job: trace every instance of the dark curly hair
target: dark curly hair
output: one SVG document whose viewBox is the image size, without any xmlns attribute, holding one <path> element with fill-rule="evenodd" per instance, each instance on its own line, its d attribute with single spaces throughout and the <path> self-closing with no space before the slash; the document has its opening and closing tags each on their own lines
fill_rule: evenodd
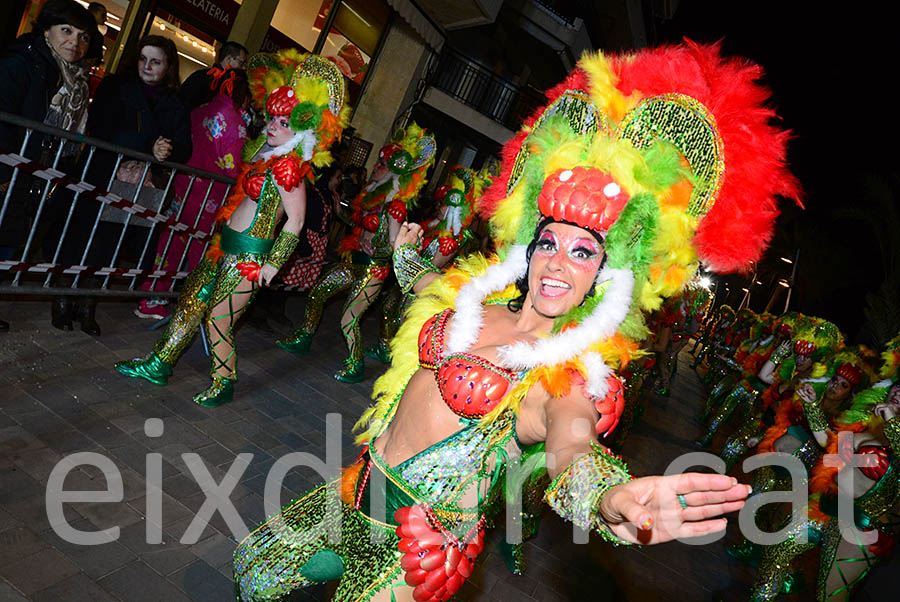
<svg viewBox="0 0 900 602">
<path fill-rule="evenodd" d="M 96 21 L 87 9 L 73 0 L 48 0 L 41 10 L 34 24 L 34 31 L 41 33 L 56 25 L 68 24 L 92 34 L 97 31 Z"/>
</svg>

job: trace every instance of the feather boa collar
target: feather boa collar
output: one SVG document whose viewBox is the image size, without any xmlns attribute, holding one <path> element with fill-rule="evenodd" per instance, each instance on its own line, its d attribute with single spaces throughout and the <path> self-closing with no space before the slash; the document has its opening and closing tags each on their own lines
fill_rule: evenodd
<svg viewBox="0 0 900 602">
<path fill-rule="evenodd" d="M 592 344 L 613 335 L 626 317 L 631 303 L 634 282 L 633 273 L 627 269 L 615 269 L 607 266 L 600 271 L 596 280 L 597 284 L 610 281 L 603 297 L 592 313 L 577 326 L 532 343 L 519 342 L 501 347 L 497 351 L 504 366 L 514 370 L 528 370 L 541 366 L 553 366 L 578 357 L 588 370 L 586 390 L 590 394 L 604 399 L 607 391 L 607 377 L 613 373 L 599 353 L 587 351 Z M 503 262 L 489 267 L 485 273 L 467 282 L 459 291 L 456 299 L 455 316 L 450 326 L 446 346 L 447 354 L 466 352 L 476 342 L 484 321 L 483 300 L 492 293 L 502 290 L 527 273 L 526 249 L 525 245 L 514 245 Z"/>
</svg>

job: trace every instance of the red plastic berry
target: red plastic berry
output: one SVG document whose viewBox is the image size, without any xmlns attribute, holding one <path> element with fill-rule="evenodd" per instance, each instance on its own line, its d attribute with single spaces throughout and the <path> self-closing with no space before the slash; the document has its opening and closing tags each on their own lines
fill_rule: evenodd
<svg viewBox="0 0 900 602">
<path fill-rule="evenodd" d="M 577 167 L 569 170 L 558 170 L 546 178 L 538 199 L 539 209 L 544 216 L 573 223 L 583 228 L 606 232 L 618 217 L 630 197 L 615 181 L 608 173 L 596 168 Z"/>
</svg>

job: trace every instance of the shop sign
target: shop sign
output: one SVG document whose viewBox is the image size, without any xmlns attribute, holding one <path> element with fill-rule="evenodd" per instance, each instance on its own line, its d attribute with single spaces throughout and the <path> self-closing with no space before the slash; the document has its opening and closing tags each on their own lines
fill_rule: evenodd
<svg viewBox="0 0 900 602">
<path fill-rule="evenodd" d="M 240 7 L 238 3 L 231 0 L 164 0 L 162 4 L 163 8 L 170 9 L 194 18 L 201 24 L 209 28 L 223 37 L 227 37 Z"/>
</svg>

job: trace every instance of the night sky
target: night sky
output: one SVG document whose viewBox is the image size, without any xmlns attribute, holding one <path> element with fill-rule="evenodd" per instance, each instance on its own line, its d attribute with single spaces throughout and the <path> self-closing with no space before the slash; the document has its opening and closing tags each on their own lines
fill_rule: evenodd
<svg viewBox="0 0 900 602">
<path fill-rule="evenodd" d="M 790 145 L 790 165 L 806 191 L 806 211 L 798 211 L 784 203 L 767 261 L 762 262 L 760 278 L 764 285 L 751 297 L 753 310 L 763 310 L 776 278 L 789 276 L 791 267 L 777 259 L 800 248 L 798 277 L 790 308 L 833 320 L 852 342 L 878 343 L 898 330 L 900 306 L 897 257 L 900 246 L 900 224 L 897 220 L 898 153 L 894 150 L 897 138 L 896 94 L 889 92 L 898 77 L 896 31 L 882 3 L 856 2 L 844 4 L 839 14 L 830 4 L 787 0 L 743 2 L 699 0 L 681 0 L 674 20 L 656 20 L 656 31 L 649 34 L 659 42 L 679 42 L 683 35 L 700 42 L 722 41 L 724 53 L 746 55 L 764 67 L 777 111 L 796 137 Z M 872 306 L 885 306 L 870 316 L 863 316 L 868 293 L 879 294 Z M 731 291 L 746 285 L 732 278 Z M 783 299 L 771 310 L 778 314 L 783 307 Z M 733 294 L 728 302 L 738 304 L 741 298 Z"/>
</svg>

